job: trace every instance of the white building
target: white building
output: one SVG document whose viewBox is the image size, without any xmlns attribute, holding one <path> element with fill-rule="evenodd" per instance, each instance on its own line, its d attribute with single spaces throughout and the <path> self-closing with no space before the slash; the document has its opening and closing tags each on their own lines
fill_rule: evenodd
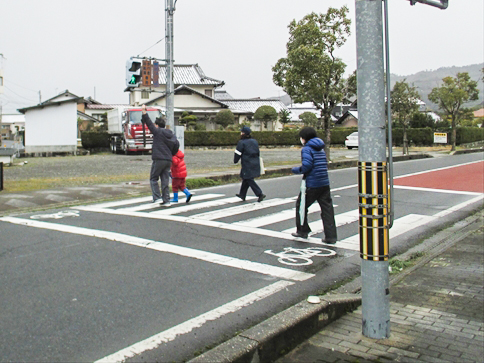
<svg viewBox="0 0 484 363">
<path fill-rule="evenodd" d="M 83 98 L 75 95 L 66 90 L 58 95 L 35 106 L 19 109 L 18 111 L 25 115 L 25 149 L 26 153 L 75 153 L 77 150 L 77 136 L 78 132 L 77 119 L 78 104 L 84 102 Z"/>
</svg>

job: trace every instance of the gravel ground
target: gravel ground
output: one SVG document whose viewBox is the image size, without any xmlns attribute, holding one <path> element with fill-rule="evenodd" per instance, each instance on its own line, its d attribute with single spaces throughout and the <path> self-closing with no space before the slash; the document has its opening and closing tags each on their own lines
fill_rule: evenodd
<svg viewBox="0 0 484 363">
<path fill-rule="evenodd" d="M 117 155 L 105 153 L 94 155 L 82 156 L 44 157 L 15 159 L 15 163 L 26 161 L 27 165 L 4 167 L 4 180 L 9 181 L 27 180 L 31 178 L 71 178 L 87 176 L 130 175 L 148 174 L 151 166 L 151 155 Z M 209 171 L 233 169 L 240 169 L 240 164 L 233 164 L 233 149 L 203 150 L 199 149 L 195 150 L 188 149 L 185 153 L 185 159 L 189 174 L 203 173 Z M 261 149 L 261 155 L 266 166 L 277 165 L 298 165 L 300 158 L 300 147 L 286 148 Z M 356 150 L 352 150 L 351 154 L 358 155 Z"/>
</svg>

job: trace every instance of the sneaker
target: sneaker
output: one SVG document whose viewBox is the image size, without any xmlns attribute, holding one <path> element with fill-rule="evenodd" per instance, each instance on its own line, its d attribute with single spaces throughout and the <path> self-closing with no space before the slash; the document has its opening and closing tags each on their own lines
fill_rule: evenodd
<svg viewBox="0 0 484 363">
<path fill-rule="evenodd" d="M 294 237 L 307 239 L 308 238 L 308 234 L 304 234 L 299 232 L 295 232 L 290 234 Z"/>
<path fill-rule="evenodd" d="M 335 240 L 327 240 L 324 238 L 322 238 L 322 242 L 326 244 L 336 244 L 337 241 Z"/>
<path fill-rule="evenodd" d="M 245 201 L 245 197 L 243 197 L 239 194 L 237 194 L 235 195 L 243 201 Z"/>
<path fill-rule="evenodd" d="M 262 194 L 258 197 L 258 202 L 262 202 L 266 197 L 266 195 Z"/>
<path fill-rule="evenodd" d="M 170 207 L 171 205 L 171 203 L 169 202 L 164 202 L 159 205 L 162 207 Z"/>
<path fill-rule="evenodd" d="M 191 199 L 192 195 L 193 194 L 189 194 L 186 198 L 186 203 L 189 203 Z"/>
<path fill-rule="evenodd" d="M 153 203 L 163 203 L 163 201 L 160 197 L 160 199 L 156 199 L 151 202 Z"/>
</svg>

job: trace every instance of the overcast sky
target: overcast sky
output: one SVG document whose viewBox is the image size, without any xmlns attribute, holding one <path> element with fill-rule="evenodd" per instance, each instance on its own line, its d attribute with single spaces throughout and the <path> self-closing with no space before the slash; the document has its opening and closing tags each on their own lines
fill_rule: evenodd
<svg viewBox="0 0 484 363">
<path fill-rule="evenodd" d="M 43 101 L 67 89 L 78 96 L 86 97 L 91 96 L 104 103 L 128 103 L 128 96 L 125 92 L 125 66 L 127 58 L 137 55 L 164 58 L 165 13 L 163 0 L 0 0 L 0 52 L 5 58 L 0 60 L 4 73 L 4 93 L 0 98 L 4 113 L 13 113 L 19 108 L 31 106 L 39 103 L 39 90 Z M 349 6 L 353 34 L 338 54 L 347 65 L 347 74 L 356 68 L 355 20 L 355 0 L 178 0 L 174 20 L 174 64 L 199 64 L 207 76 L 224 81 L 226 90 L 235 98 L 270 97 L 282 95 L 283 91 L 272 82 L 272 67 L 278 59 L 286 56 L 286 45 L 289 36 L 287 26 L 294 19 L 299 20 L 310 12 L 325 13 L 329 7 Z M 408 75 L 424 70 L 434 70 L 442 67 L 470 65 L 484 62 L 484 49 L 483 0 L 449 0 L 448 10 L 442 10 L 422 4 L 411 6 L 408 0 L 389 0 L 391 72 L 400 75 Z M 160 40 L 158 44 L 144 52 Z"/>
</svg>

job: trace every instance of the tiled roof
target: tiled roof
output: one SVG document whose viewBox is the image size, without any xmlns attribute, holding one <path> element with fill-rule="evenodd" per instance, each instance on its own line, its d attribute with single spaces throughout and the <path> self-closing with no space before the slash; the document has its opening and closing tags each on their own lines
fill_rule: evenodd
<svg viewBox="0 0 484 363">
<path fill-rule="evenodd" d="M 484 117 L 484 108 L 482 108 L 476 111 L 474 111 L 474 117 Z"/>
<path fill-rule="evenodd" d="M 130 107 L 130 105 L 124 104 L 86 104 L 86 109 L 106 110 L 108 110 L 119 107 Z"/>
<path fill-rule="evenodd" d="M 197 94 L 203 98 L 211 100 L 211 101 L 220 105 L 223 107 L 227 106 L 219 100 L 215 98 L 213 98 L 195 90 L 192 88 L 185 85 L 179 85 L 174 91 L 175 96 L 178 93 L 182 92 L 183 90 L 187 90 L 193 93 Z M 166 97 L 166 93 L 163 93 L 158 97 L 147 102 L 146 101 L 146 105 L 150 105 L 156 102 L 157 101 L 162 99 Z"/>
<path fill-rule="evenodd" d="M 287 109 L 285 105 L 281 101 L 277 99 L 226 99 L 221 101 L 228 106 L 232 110 L 248 112 L 256 113 L 254 112 L 261 106 L 265 105 L 272 106 L 279 113 L 283 109 Z"/>
<path fill-rule="evenodd" d="M 177 85 L 211 85 L 220 86 L 224 84 L 224 82 L 210 77 L 205 76 L 204 72 L 198 64 L 180 65 L 174 64 L 173 74 L 174 84 Z M 162 85 L 166 84 L 166 75 L 165 64 L 160 64 L 159 79 L 159 84 Z"/>
<path fill-rule="evenodd" d="M 218 100 L 231 100 L 234 98 L 225 90 L 215 90 L 215 96 L 214 98 Z"/>
</svg>

